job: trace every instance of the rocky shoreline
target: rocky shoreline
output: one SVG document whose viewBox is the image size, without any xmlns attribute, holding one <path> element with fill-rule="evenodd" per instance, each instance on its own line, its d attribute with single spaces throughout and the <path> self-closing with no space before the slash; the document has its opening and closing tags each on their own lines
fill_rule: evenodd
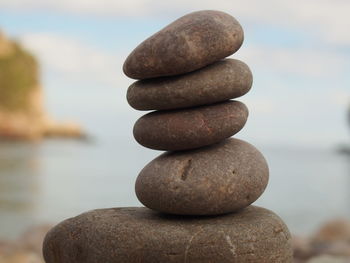
<svg viewBox="0 0 350 263">
<path fill-rule="evenodd" d="M 340 219 L 334 219 L 324 224 L 315 232 L 308 236 L 293 236 L 294 262 L 297 263 L 350 263 L 350 220 Z M 53 226 L 49 225 L 41 225 L 29 229 L 13 241 L 0 240 L 0 263 L 44 263 L 42 256 L 42 244 L 45 234 Z"/>
<path fill-rule="evenodd" d="M 81 139 L 87 137 L 80 125 L 74 122 L 68 121 L 64 122 L 60 122 L 56 121 L 49 117 L 45 116 L 32 116 L 26 112 L 15 112 L 1 111 L 0 109 L 0 140 L 15 141 L 21 140 L 26 141 L 36 141 L 40 140 L 44 138 L 54 137 L 71 138 Z"/>
<path fill-rule="evenodd" d="M 314 233 L 308 237 L 294 236 L 293 238 L 294 254 L 295 262 L 300 263 L 306 262 L 311 263 L 338 263 L 345 263 L 350 262 L 350 221 L 343 219 L 335 219 L 326 223 L 322 226 Z"/>
</svg>

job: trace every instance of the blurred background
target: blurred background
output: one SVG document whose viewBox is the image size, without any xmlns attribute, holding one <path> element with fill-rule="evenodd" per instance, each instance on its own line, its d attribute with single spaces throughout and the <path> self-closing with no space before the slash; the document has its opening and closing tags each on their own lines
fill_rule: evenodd
<svg viewBox="0 0 350 263">
<path fill-rule="evenodd" d="M 133 110 L 126 102 L 126 90 L 133 81 L 122 74 L 122 65 L 127 56 L 139 43 L 177 18 L 189 12 L 205 9 L 214 9 L 228 12 L 240 22 L 245 31 L 245 42 L 239 51 L 232 56 L 246 62 L 254 74 L 253 88 L 247 95 L 239 99 L 248 105 L 250 112 L 247 126 L 236 136 L 255 145 L 267 158 L 270 168 L 270 182 L 264 194 L 256 203 L 279 214 L 296 236 L 313 236 L 324 223 L 337 218 L 350 219 L 350 74 L 350 17 L 350 2 L 346 0 L 311 0 L 307 1 L 267 0 L 166 1 L 144 0 L 123 1 L 119 0 L 0 0 L 0 133 L 0 241 L 0 262 L 11 262 L 1 260 L 1 248 L 9 250 L 9 244 L 17 244 L 32 227 L 53 224 L 91 209 L 119 206 L 140 206 L 134 192 L 134 183 L 140 169 L 161 152 L 143 148 L 134 141 L 132 134 L 133 123 L 144 113 Z"/>
</svg>

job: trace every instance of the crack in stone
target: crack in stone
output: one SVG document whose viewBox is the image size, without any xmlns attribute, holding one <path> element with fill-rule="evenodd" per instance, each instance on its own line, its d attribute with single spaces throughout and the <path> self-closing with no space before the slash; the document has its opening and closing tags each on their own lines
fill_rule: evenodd
<svg viewBox="0 0 350 263">
<path fill-rule="evenodd" d="M 181 180 L 185 181 L 187 178 L 189 174 L 189 171 L 191 167 L 192 163 L 192 159 L 191 159 L 187 160 L 187 161 L 182 170 L 181 176 Z"/>
<path fill-rule="evenodd" d="M 234 257 L 236 256 L 236 248 L 232 242 L 232 241 L 229 235 L 225 235 L 225 238 L 227 243 L 229 247 L 229 249 Z"/>
<path fill-rule="evenodd" d="M 188 255 L 191 244 L 193 240 L 197 235 L 203 231 L 202 227 L 201 229 L 193 234 L 189 240 L 189 241 L 186 247 L 185 252 L 184 259 L 184 263 L 187 263 Z"/>
</svg>

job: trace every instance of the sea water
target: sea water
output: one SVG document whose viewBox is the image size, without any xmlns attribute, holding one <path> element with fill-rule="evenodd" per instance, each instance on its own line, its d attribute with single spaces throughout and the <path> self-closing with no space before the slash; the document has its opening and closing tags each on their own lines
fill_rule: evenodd
<svg viewBox="0 0 350 263">
<path fill-rule="evenodd" d="M 129 138 L 121 138 L 116 136 L 113 140 L 101 140 L 97 139 L 87 143 L 73 140 L 46 140 L 40 143 L 10 142 L 0 142 L 0 240 L 15 238 L 28 227 L 44 223 L 50 223 L 54 224 L 64 219 L 92 209 L 108 207 L 131 206 L 140 206 L 134 191 L 134 183 L 140 170 L 159 153 L 139 146 Z M 292 232 L 298 234 L 308 234 L 316 230 L 319 225 L 328 220 L 338 217 L 345 217 L 350 218 L 350 157 L 338 154 L 333 150 L 314 147 L 268 146 L 259 147 L 269 163 L 270 171 L 270 182 L 264 194 L 255 204 L 270 209 L 279 215 L 286 223 Z"/>
</svg>

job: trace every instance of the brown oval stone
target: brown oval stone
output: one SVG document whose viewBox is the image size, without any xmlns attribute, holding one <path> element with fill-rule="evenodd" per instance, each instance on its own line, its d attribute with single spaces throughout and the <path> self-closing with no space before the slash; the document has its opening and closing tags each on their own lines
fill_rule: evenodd
<svg viewBox="0 0 350 263">
<path fill-rule="evenodd" d="M 169 25 L 143 42 L 129 55 L 124 64 L 123 69 L 125 74 L 131 78 L 138 79 L 143 79 L 167 76 L 177 75 L 190 72 L 198 69 L 231 55 L 239 49 L 243 41 L 243 30 L 239 23 L 231 16 L 223 12 L 217 11 L 199 11 L 191 13 L 180 18 Z"/>
<path fill-rule="evenodd" d="M 127 100 L 132 107 L 138 110 L 164 110 L 182 108 L 211 104 L 239 97 L 247 93 L 250 89 L 252 85 L 252 74 L 248 66 L 244 63 L 238 60 L 232 59 L 225 59 L 193 72 L 186 74 L 173 77 L 168 77 L 152 79 L 137 81 L 130 86 L 127 93 Z"/>
<path fill-rule="evenodd" d="M 218 217 L 188 217 L 170 216 L 159 214 L 146 208 L 116 208 L 96 210 L 88 212 L 60 223 L 47 234 L 43 247 L 43 252 L 46 263 L 95 263 L 100 262 L 111 263 L 228 263 L 258 262 L 263 263 L 292 263 L 291 236 L 286 226 L 278 216 L 272 212 L 263 208 L 251 206 L 239 212 Z"/>
<path fill-rule="evenodd" d="M 193 151 L 175 152 L 164 153 L 149 163 L 140 173 L 137 179 L 135 187 L 137 196 L 140 202 L 149 208 L 165 213 L 185 215 L 214 215 L 227 213 L 236 211 L 249 205 L 259 198 L 264 191 L 268 183 L 269 173 L 268 166 L 262 154 L 254 147 L 248 143 L 241 140 L 231 138 L 219 144 Z"/>
<path fill-rule="evenodd" d="M 138 119 L 134 126 L 134 136 L 137 142 L 146 147 L 157 150 L 165 150 L 170 151 L 191 149 L 213 144 L 218 142 L 235 134 L 241 130 L 247 121 L 248 113 L 248 109 L 243 103 L 236 101 L 229 101 L 212 105 L 180 110 L 166 111 L 158 111 L 149 113 Z"/>
</svg>

